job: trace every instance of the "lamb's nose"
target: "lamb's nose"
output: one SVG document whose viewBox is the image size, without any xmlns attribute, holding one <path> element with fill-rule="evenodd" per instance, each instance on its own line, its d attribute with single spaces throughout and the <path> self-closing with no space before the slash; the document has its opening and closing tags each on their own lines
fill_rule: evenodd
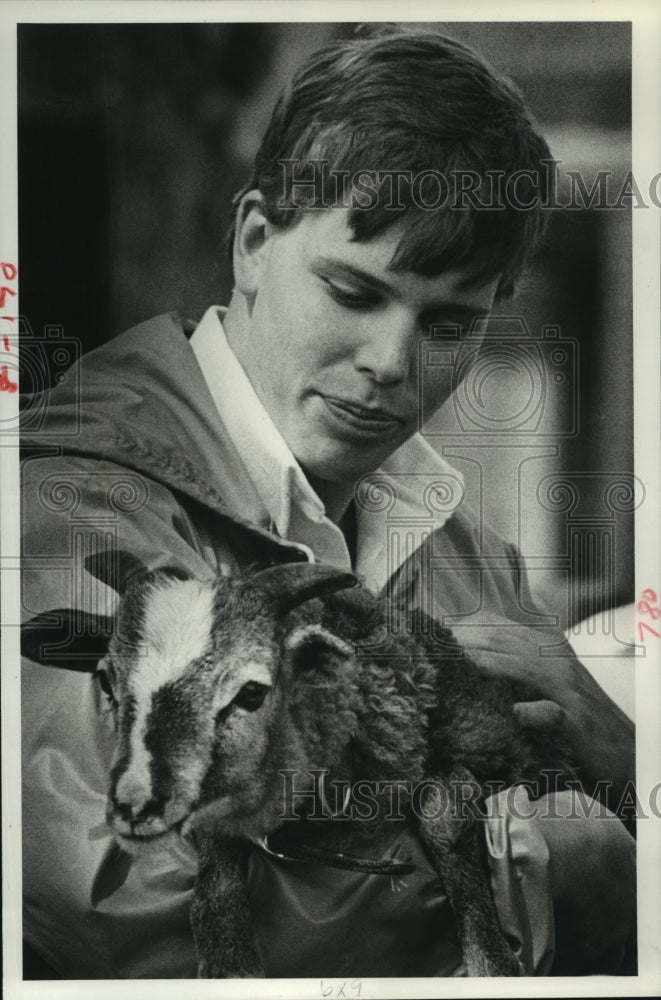
<svg viewBox="0 0 661 1000">
<path fill-rule="evenodd" d="M 132 822 L 133 816 L 133 807 L 131 803 L 127 802 L 121 802 L 113 795 L 111 799 L 112 809 L 116 817 L 128 823 Z"/>
<path fill-rule="evenodd" d="M 168 795 L 157 795 L 144 802 L 122 801 L 114 794 L 111 800 L 114 814 L 123 821 L 131 824 L 142 823 L 149 823 L 163 816 L 165 806 L 169 799 Z"/>
</svg>

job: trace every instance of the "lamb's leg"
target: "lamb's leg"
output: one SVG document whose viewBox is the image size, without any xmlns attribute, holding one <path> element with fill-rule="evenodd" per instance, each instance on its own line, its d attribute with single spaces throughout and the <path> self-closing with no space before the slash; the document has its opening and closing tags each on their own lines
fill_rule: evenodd
<svg viewBox="0 0 661 1000">
<path fill-rule="evenodd" d="M 202 978 L 242 978 L 263 976 L 262 965 L 253 941 L 252 922 L 245 876 L 248 847 L 240 841 L 211 835 L 198 838 L 199 869 L 191 909 L 191 921 L 198 957 L 198 976 Z"/>
<path fill-rule="evenodd" d="M 445 887 L 455 918 L 467 976 L 521 976 L 523 969 L 504 937 L 499 924 L 489 885 L 481 847 L 479 822 L 469 815 L 463 816 L 456 809 L 452 780 L 437 780 L 436 787 L 429 785 L 420 820 L 420 831 L 436 870 Z M 454 780 L 468 780 L 465 772 L 460 779 L 453 775 Z"/>
</svg>

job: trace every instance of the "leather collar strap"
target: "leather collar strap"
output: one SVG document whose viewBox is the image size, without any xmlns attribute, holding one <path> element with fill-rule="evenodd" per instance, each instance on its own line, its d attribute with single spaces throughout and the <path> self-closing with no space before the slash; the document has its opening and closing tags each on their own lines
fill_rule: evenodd
<svg viewBox="0 0 661 1000">
<path fill-rule="evenodd" d="M 319 847 L 313 847 L 305 844 L 293 843 L 279 845 L 278 850 L 274 850 L 268 843 L 268 836 L 254 841 L 257 846 L 267 854 L 280 860 L 316 863 L 330 867 L 375 875 L 402 875 L 409 874 L 416 870 L 416 865 L 395 859 L 375 860 L 342 853 Z"/>
</svg>

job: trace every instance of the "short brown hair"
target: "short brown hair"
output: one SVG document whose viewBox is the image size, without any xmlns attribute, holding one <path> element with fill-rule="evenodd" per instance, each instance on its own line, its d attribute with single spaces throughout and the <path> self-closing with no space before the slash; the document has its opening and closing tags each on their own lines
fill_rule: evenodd
<svg viewBox="0 0 661 1000">
<path fill-rule="evenodd" d="M 235 197 L 235 212 L 244 193 L 256 188 L 264 195 L 264 211 L 271 224 L 283 228 L 294 224 L 305 210 L 337 204 L 337 183 L 331 172 L 345 172 L 351 179 L 370 171 L 385 183 L 383 175 L 398 171 L 425 179 L 428 200 L 434 175 L 475 178 L 475 196 L 431 210 L 402 190 L 401 203 L 379 197 L 374 205 L 351 207 L 349 220 L 356 241 L 377 235 L 406 213 L 407 224 L 391 267 L 426 274 L 473 263 L 477 276 L 488 278 L 500 275 L 499 296 L 510 295 L 529 255 L 544 232 L 547 172 L 543 164 L 552 162 L 550 152 L 515 86 L 464 45 L 439 33 L 388 29 L 385 34 L 339 41 L 315 53 L 299 71 L 278 102 L 256 157 L 252 179 Z M 292 197 L 292 180 L 299 185 L 315 164 L 326 163 L 323 198 Z M 525 205 L 502 197 L 503 184 L 516 175 L 527 183 Z M 492 201 L 475 204 L 489 184 Z M 493 182 L 500 184 L 501 198 L 493 202 Z"/>
</svg>

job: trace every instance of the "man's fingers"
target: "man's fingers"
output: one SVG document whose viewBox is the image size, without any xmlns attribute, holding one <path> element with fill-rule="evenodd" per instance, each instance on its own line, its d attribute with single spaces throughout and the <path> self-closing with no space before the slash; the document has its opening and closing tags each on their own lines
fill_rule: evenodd
<svg viewBox="0 0 661 1000">
<path fill-rule="evenodd" d="M 514 714 L 521 725 L 531 728 L 540 729 L 557 729 L 564 725 L 566 714 L 565 710 L 556 702 L 549 700 L 541 700 L 532 702 L 519 702 L 514 705 Z"/>
<path fill-rule="evenodd" d="M 470 650 L 470 656 L 480 673 L 486 677 L 503 678 L 515 682 L 523 683 L 530 688 L 533 694 L 537 694 L 540 698 L 556 696 L 557 684 L 556 678 L 557 670 L 541 670 L 539 663 L 535 657 L 529 654 L 525 657 L 498 654 L 490 651 L 476 651 Z"/>
<path fill-rule="evenodd" d="M 546 629 L 514 624 L 510 622 L 493 623 L 485 619 L 480 625 L 464 625 L 457 623 L 451 626 L 452 632 L 459 643 L 470 651 L 479 649 L 502 653 L 514 653 L 518 650 L 529 652 L 534 649 L 539 655 L 542 650 L 553 649 L 553 655 L 562 656 L 574 656 L 569 643 L 558 629 Z"/>
</svg>

